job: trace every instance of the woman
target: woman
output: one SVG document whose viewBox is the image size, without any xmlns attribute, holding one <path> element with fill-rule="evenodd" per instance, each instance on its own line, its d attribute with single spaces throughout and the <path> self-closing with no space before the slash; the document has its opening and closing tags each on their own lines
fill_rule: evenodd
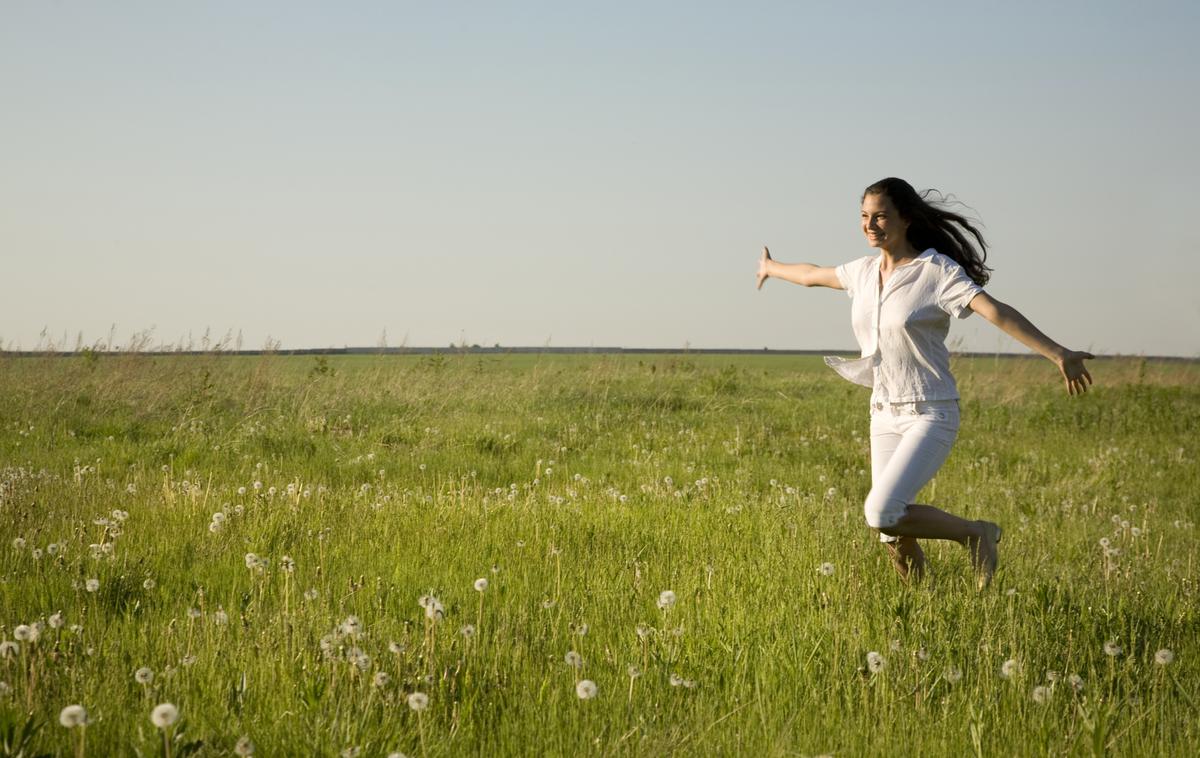
<svg viewBox="0 0 1200 758">
<path fill-rule="evenodd" d="M 989 278 L 983 235 L 963 217 L 930 200 L 933 191 L 918 193 L 904 179 L 886 178 L 866 188 L 862 198 L 862 229 L 867 241 L 878 253 L 835 267 L 777 263 L 764 247 L 756 280 L 759 288 L 769 276 L 802 285 L 846 290 L 852 299 L 852 326 L 863 353 L 857 361 L 826 357 L 826 362 L 847 379 L 871 387 L 871 431 L 872 487 L 864 506 L 867 523 L 878 530 L 902 579 L 917 581 L 924 575 L 925 561 L 918 539 L 950 539 L 968 548 L 981 590 L 989 584 L 997 568 L 1001 527 L 987 520 L 969 520 L 913 500 L 949 455 L 959 424 L 958 394 L 945 345 L 951 315 L 964 319 L 974 312 L 1057 365 L 1071 395 L 1085 392 L 1092 380 L 1083 362 L 1093 355 L 1067 349 L 1047 337 L 1015 309 L 990 297 L 982 288 Z"/>
</svg>

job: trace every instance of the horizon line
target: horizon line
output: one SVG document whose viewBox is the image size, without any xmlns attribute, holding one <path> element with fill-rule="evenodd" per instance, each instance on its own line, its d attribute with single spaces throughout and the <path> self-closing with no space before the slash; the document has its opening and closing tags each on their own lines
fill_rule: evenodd
<svg viewBox="0 0 1200 758">
<path fill-rule="evenodd" d="M 381 347 L 275 348 L 243 350 L 229 350 L 218 347 L 207 349 L 134 349 L 124 350 L 119 347 L 85 347 L 75 350 L 0 350 L 0 357 L 91 357 L 127 355 L 154 356 L 181 355 L 193 356 L 208 355 L 251 356 L 274 355 L 375 355 L 488 354 L 652 354 L 679 355 L 694 354 L 717 355 L 798 355 L 813 356 L 836 355 L 858 355 L 859 351 L 847 349 L 825 349 L 821 350 L 768 348 L 650 348 L 607 346 L 495 346 L 490 347 L 475 344 L 438 347 L 385 346 Z M 1145 360 L 1176 362 L 1200 362 L 1200 356 L 1151 355 L 1118 353 L 1099 353 L 1095 359 L 1139 358 Z M 981 358 L 1043 358 L 1034 352 L 970 351 L 950 351 L 954 357 Z"/>
</svg>

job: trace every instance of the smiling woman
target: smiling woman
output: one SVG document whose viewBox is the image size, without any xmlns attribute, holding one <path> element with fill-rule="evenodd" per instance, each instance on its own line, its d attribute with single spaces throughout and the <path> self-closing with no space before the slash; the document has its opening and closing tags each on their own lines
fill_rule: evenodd
<svg viewBox="0 0 1200 758">
<path fill-rule="evenodd" d="M 852 326 L 862 354 L 856 361 L 829 357 L 826 362 L 848 380 L 871 388 L 871 440 L 872 486 L 863 506 L 867 524 L 878 531 L 902 579 L 920 580 L 926 565 L 919 538 L 952 540 L 968 548 L 981 590 L 989 584 L 997 568 L 1001 527 L 988 520 L 968 520 L 914 500 L 947 459 L 959 429 L 959 396 L 945 343 L 951 317 L 964 318 L 975 312 L 1057 365 L 1071 395 L 1084 393 L 1092 380 L 1082 361 L 1093 355 L 1067 349 L 1051 340 L 1016 310 L 990 297 L 982 288 L 989 278 L 984 237 L 967 219 L 930 200 L 936 192 L 919 193 L 903 179 L 886 178 L 865 189 L 861 208 L 862 230 L 869 246 L 879 252 L 835 267 L 777 263 L 764 247 L 758 270 L 757 287 L 771 276 L 804 285 L 846 290 L 852 301 Z"/>
</svg>

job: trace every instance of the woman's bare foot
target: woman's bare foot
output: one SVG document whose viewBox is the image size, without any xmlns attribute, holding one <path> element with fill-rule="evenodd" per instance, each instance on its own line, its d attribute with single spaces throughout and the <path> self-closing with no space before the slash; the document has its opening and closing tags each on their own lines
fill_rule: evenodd
<svg viewBox="0 0 1200 758">
<path fill-rule="evenodd" d="M 924 577 L 925 571 L 925 556 L 916 538 L 909 537 L 900 537 L 896 541 L 884 543 L 888 550 L 893 567 L 905 582 L 911 584 L 920 583 Z"/>
<path fill-rule="evenodd" d="M 990 583 L 998 567 L 998 545 L 1002 535 L 1002 530 L 996 523 L 985 521 L 979 521 L 975 522 L 979 529 L 979 534 L 968 537 L 967 546 L 970 552 L 972 565 L 976 572 L 979 590 L 985 589 Z"/>
</svg>

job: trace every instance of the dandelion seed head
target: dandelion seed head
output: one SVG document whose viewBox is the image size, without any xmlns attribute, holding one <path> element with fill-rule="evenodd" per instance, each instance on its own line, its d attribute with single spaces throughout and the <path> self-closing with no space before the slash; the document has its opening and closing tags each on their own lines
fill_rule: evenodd
<svg viewBox="0 0 1200 758">
<path fill-rule="evenodd" d="M 21 537 L 15 537 L 12 541 L 12 546 L 14 549 L 19 551 L 24 549 L 27 543 L 25 539 Z"/>
<path fill-rule="evenodd" d="M 61 611 L 51 615 L 48 620 L 49 626 L 53 629 L 59 629 L 64 625 L 65 621 Z"/>
<path fill-rule="evenodd" d="M 671 590 L 663 590 L 660 594 L 657 603 L 657 607 L 664 610 L 671 608 L 676 602 L 677 598 L 675 593 Z"/>
<path fill-rule="evenodd" d="M 346 636 L 356 636 L 362 632 L 362 625 L 360 619 L 354 614 L 348 616 L 341 623 L 338 628 L 340 633 Z"/>
<path fill-rule="evenodd" d="M 962 680 L 963 674 L 962 670 L 955 666 L 948 666 L 943 673 L 943 677 L 949 684 L 955 684 Z"/>
<path fill-rule="evenodd" d="M 226 625 L 229 620 L 228 614 L 219 606 L 218 610 L 213 613 L 213 622 L 220 625 Z"/>
<path fill-rule="evenodd" d="M 234 753 L 243 758 L 247 758 L 254 755 L 255 749 L 255 745 L 248 736 L 241 736 L 234 747 Z"/>
<path fill-rule="evenodd" d="M 636 678 L 642 675 L 641 670 L 635 665 L 629 665 L 627 669 L 627 674 L 631 679 Z"/>
<path fill-rule="evenodd" d="M 407 703 L 410 708 L 411 709 L 419 712 L 425 710 L 428 706 L 429 700 L 426 694 L 419 692 L 413 692 L 407 696 Z"/>
<path fill-rule="evenodd" d="M 15 639 L 20 642 L 36 642 L 38 638 L 38 632 L 34 626 L 25 624 L 18 624 L 13 630 L 13 634 Z"/>
<path fill-rule="evenodd" d="M 155 726 L 161 729 L 166 729 L 174 724 L 177 720 L 179 715 L 178 710 L 175 705 L 168 702 L 157 705 L 151 712 L 150 719 Z"/>
<path fill-rule="evenodd" d="M 372 685 L 377 688 L 385 688 L 390 681 L 390 677 L 388 673 L 383 671 L 377 671 L 372 678 Z"/>
<path fill-rule="evenodd" d="M 597 694 L 598 688 L 594 681 L 586 679 L 579 681 L 576 685 L 576 693 L 578 698 L 582 700 L 586 700 L 594 698 Z"/>
<path fill-rule="evenodd" d="M 143 583 L 143 588 L 146 590 L 152 590 L 155 588 L 156 584 L 155 580 L 151 578 L 146 578 Z"/>
<path fill-rule="evenodd" d="M 1048 686 L 1040 685 L 1033 688 L 1031 695 L 1034 702 L 1039 704 L 1043 704 L 1049 701 L 1051 694 L 1051 690 Z"/>
<path fill-rule="evenodd" d="M 1106 656 L 1113 657 L 1120 656 L 1123 652 L 1123 648 L 1118 644 L 1116 640 L 1109 640 L 1104 643 L 1103 651 Z"/>
<path fill-rule="evenodd" d="M 580 668 L 583 664 L 583 658 L 579 653 L 573 650 L 570 650 L 565 654 L 564 659 L 567 664 L 575 668 Z"/>
<path fill-rule="evenodd" d="M 1170 649 L 1162 648 L 1155 653 L 1154 659 L 1156 664 L 1165 666 L 1170 664 L 1174 661 L 1175 657 L 1174 653 Z"/>
<path fill-rule="evenodd" d="M 154 678 L 154 673 L 152 669 L 143 666 L 137 669 L 134 673 L 135 680 L 138 684 L 145 685 L 151 684 Z"/>
<path fill-rule="evenodd" d="M 1019 662 L 1014 659 L 1007 659 L 1002 665 L 1000 671 L 1001 678 L 1009 679 L 1019 674 L 1020 668 Z"/>
<path fill-rule="evenodd" d="M 90 593 L 94 593 L 98 591 L 100 586 L 99 580 L 95 578 L 91 578 L 85 581 L 85 587 L 86 591 Z"/>
<path fill-rule="evenodd" d="M 489 583 L 487 578 L 480 578 L 476 579 L 473 586 L 476 591 L 482 593 L 487 589 Z"/>
<path fill-rule="evenodd" d="M 476 632 L 475 626 L 471 624 L 467 624 L 460 628 L 459 632 L 462 637 L 466 638 L 470 638 L 474 636 Z"/>
<path fill-rule="evenodd" d="M 86 709 L 82 705 L 76 704 L 65 706 L 61 711 L 59 717 L 59 721 L 62 726 L 69 729 L 88 724 L 88 717 Z"/>
<path fill-rule="evenodd" d="M 826 576 L 831 576 L 834 574 L 835 570 L 834 564 L 829 562 L 825 562 L 820 565 L 818 570 L 821 575 Z"/>
<path fill-rule="evenodd" d="M 0 641 L 0 660 L 5 660 L 14 657 L 19 654 L 20 648 L 16 642 L 9 640 Z"/>
<path fill-rule="evenodd" d="M 871 651 L 866 655 L 868 670 L 873 674 L 881 673 L 886 666 L 886 660 L 878 651 Z"/>
</svg>

